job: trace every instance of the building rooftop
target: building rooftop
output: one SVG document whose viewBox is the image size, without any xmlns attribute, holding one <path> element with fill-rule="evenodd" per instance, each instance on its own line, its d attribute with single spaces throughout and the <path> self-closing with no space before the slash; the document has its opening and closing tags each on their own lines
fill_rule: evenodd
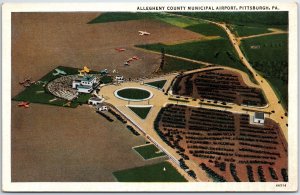
<svg viewBox="0 0 300 195">
<path fill-rule="evenodd" d="M 101 99 L 97 97 L 92 97 L 88 100 L 95 101 L 101 101 Z"/>
<path fill-rule="evenodd" d="M 93 80 L 95 77 L 96 76 L 85 75 L 87 76 L 84 76 L 80 78 L 78 78 L 79 81 L 85 81 L 89 82 Z M 76 79 L 76 80 L 77 80 L 78 79 Z"/>
<path fill-rule="evenodd" d="M 255 112 L 254 117 L 257 119 L 264 119 L 264 113 L 262 112 Z"/>
<path fill-rule="evenodd" d="M 97 105 L 96 108 L 98 109 L 102 107 L 103 106 L 107 106 L 103 103 L 101 103 Z"/>
<path fill-rule="evenodd" d="M 78 85 L 77 88 L 85 89 L 89 89 L 93 87 L 89 86 Z"/>
</svg>

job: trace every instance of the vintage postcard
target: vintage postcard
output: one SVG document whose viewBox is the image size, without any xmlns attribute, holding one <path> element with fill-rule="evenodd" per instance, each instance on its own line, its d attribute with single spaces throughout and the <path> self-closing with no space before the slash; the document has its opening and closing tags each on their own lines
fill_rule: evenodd
<svg viewBox="0 0 300 195">
<path fill-rule="evenodd" d="M 51 192 L 60 191 L 129 192 L 232 191 L 236 192 L 249 191 L 297 191 L 298 173 L 297 76 L 297 3 L 174 3 L 158 2 L 154 3 L 58 3 L 4 4 L 2 20 L 2 95 L 3 179 L 2 190 L 7 191 L 38 191 Z"/>
</svg>

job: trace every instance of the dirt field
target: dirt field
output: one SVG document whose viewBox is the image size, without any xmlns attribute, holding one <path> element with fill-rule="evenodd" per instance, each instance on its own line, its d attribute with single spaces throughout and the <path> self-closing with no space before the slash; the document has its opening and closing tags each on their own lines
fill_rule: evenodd
<svg viewBox="0 0 300 195">
<path fill-rule="evenodd" d="M 117 22 L 100 24 L 86 24 L 100 13 L 12 13 L 12 96 L 16 95 L 24 88 L 17 83 L 28 77 L 37 80 L 59 65 L 81 68 L 84 64 L 94 70 L 100 70 L 106 68 L 110 70 L 117 69 L 119 73 L 131 78 L 150 75 L 159 63 L 160 55 L 149 53 L 134 49 L 135 44 L 163 42 L 174 42 L 182 40 L 198 39 L 201 35 L 167 24 L 150 20 Z M 45 105 L 31 104 L 29 109 L 17 108 L 16 102 L 12 102 L 12 181 L 115 181 L 111 172 L 146 164 L 136 153 L 131 151 L 131 147 L 144 143 L 143 139 L 134 136 L 122 125 L 116 122 L 110 123 L 100 116 L 96 114 L 87 107 L 80 107 L 76 109 L 71 109 Z M 133 62 L 127 67 L 123 66 L 124 61 L 136 55 L 142 59 Z M 138 30 L 146 30 L 151 32 L 151 36 L 138 36 Z M 114 51 L 118 47 L 122 47 L 127 50 L 123 52 Z M 155 163 L 155 160 L 147 163 Z"/>
<path fill-rule="evenodd" d="M 39 79 L 40 77 L 59 65 L 74 67 L 80 67 L 86 65 L 95 70 L 99 70 L 105 68 L 111 69 L 116 69 L 127 77 L 147 76 L 155 70 L 155 67 L 159 62 L 160 55 L 148 53 L 134 49 L 132 45 L 162 42 L 174 42 L 182 40 L 199 39 L 202 35 L 154 20 L 144 20 L 117 22 L 98 24 L 85 24 L 89 21 L 99 15 L 99 13 L 14 13 L 12 16 L 12 82 L 13 86 L 12 95 L 14 96 L 21 88 L 16 82 L 30 76 L 34 79 Z M 129 57 L 138 56 L 142 60 L 135 61 L 128 67 L 124 67 L 124 63 Z M 138 30 L 146 30 L 150 32 L 151 36 L 138 36 Z M 122 47 L 128 50 L 122 52 L 118 52 L 114 49 L 119 47 Z"/>
<path fill-rule="evenodd" d="M 12 157 L 12 181 L 37 181 L 87 181 L 115 181 L 113 177 L 112 172 L 162 161 L 161 159 L 144 161 L 131 147 L 146 143 L 142 136 L 135 136 L 120 122 L 111 116 L 115 120 L 112 124 L 99 115 L 91 108 L 87 106 L 81 106 L 76 109 L 42 105 L 36 104 L 32 104 L 30 108 L 26 109 L 15 109 L 12 116 Z M 17 106 L 16 102 L 13 102 L 13 109 Z"/>
<path fill-rule="evenodd" d="M 164 109 L 159 124 L 159 130 L 173 148 L 179 151 L 183 158 L 187 156 L 192 160 L 198 164 L 204 163 L 207 167 L 227 181 L 241 181 L 248 182 L 247 166 L 251 166 L 253 170 L 254 181 L 258 182 L 263 180 L 259 175 L 258 170 L 261 165 L 265 181 L 284 181 L 284 177 L 281 173 L 282 169 L 287 169 L 287 144 L 278 125 L 270 119 L 266 119 L 264 125 L 254 125 L 250 123 L 249 115 L 233 114 L 231 112 L 200 108 L 196 108 L 176 105 L 170 105 Z M 269 170 L 271 167 L 276 173 L 277 179 L 272 178 Z M 233 177 L 231 166 L 236 166 L 235 170 L 237 179 Z"/>
</svg>

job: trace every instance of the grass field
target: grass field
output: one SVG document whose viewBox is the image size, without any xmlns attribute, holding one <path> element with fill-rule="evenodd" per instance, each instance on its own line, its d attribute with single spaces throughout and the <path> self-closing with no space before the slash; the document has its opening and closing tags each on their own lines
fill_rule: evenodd
<svg viewBox="0 0 300 195">
<path fill-rule="evenodd" d="M 175 14 L 178 14 L 188 16 L 201 19 L 205 19 L 215 21 L 221 22 L 225 22 L 231 24 L 250 25 L 248 26 L 255 25 L 287 25 L 288 23 L 288 13 L 287 11 L 273 12 L 267 11 L 265 12 L 179 12 Z"/>
<path fill-rule="evenodd" d="M 127 107 L 131 110 L 142 119 L 145 119 L 150 111 L 152 107 L 148 106 L 150 107 L 139 107 L 129 106 Z"/>
<path fill-rule="evenodd" d="M 34 84 L 33 84 L 27 88 L 26 88 L 16 96 L 12 98 L 12 100 L 17 101 L 27 101 L 33 103 L 38 103 L 51 105 L 58 106 L 63 106 L 69 101 L 58 98 L 56 100 L 52 101 L 55 97 L 54 95 L 47 91 L 44 85 L 49 82 L 61 76 L 59 75 L 54 76 L 53 73 L 57 72 L 53 70 L 44 76 L 38 81 L 41 81 Z M 80 94 L 77 99 L 71 102 L 70 107 L 74 108 L 81 104 L 86 103 L 91 96 L 89 95 L 91 94 Z M 68 67 L 59 66 L 58 69 L 65 71 L 67 75 L 77 74 L 79 69 Z M 98 72 L 92 71 L 90 72 L 93 74 Z"/>
<path fill-rule="evenodd" d="M 56 97 L 44 89 L 43 84 L 32 84 L 31 86 L 27 88 L 16 96 L 12 98 L 12 100 L 19 101 L 27 101 L 32 103 L 36 103 L 47 104 L 57 106 L 63 106 L 63 105 L 68 102 L 65 100 L 59 99 L 55 101 L 50 102 L 50 100 L 54 99 Z M 71 107 L 77 107 L 78 104 L 73 103 L 72 102 Z"/>
<path fill-rule="evenodd" d="M 162 70 L 163 73 L 167 73 L 179 71 L 184 71 L 197 69 L 205 67 L 205 65 L 200 64 L 187 61 L 174 58 L 170 57 L 165 57 L 165 63 Z"/>
<path fill-rule="evenodd" d="M 198 24 L 189 26 L 184 29 L 186 29 L 195 32 L 199 33 L 206 36 L 219 36 L 225 38 L 227 38 L 227 36 L 226 32 L 219 27 L 213 24 L 203 22 L 201 23 L 199 22 Z"/>
<path fill-rule="evenodd" d="M 197 41 L 191 42 L 172 45 L 166 45 L 161 43 L 144 45 L 136 45 L 139 47 L 150 50 L 161 52 L 161 48 L 164 48 L 166 53 L 173 55 L 187 58 L 195 60 L 203 61 L 213 63 L 230 67 L 238 69 L 247 73 L 252 81 L 254 81 L 253 77 L 247 68 L 241 63 L 230 42 L 226 39 L 219 39 L 215 40 Z"/>
<path fill-rule="evenodd" d="M 199 23 L 198 20 L 190 18 L 186 18 L 177 16 L 175 15 L 171 15 L 167 13 L 159 13 L 157 14 L 152 16 L 152 18 L 165 22 L 170 24 L 181 28 L 185 28 L 189 26 L 198 24 Z"/>
<path fill-rule="evenodd" d="M 133 20 L 148 19 L 153 19 L 165 22 L 178 27 L 184 28 L 188 26 L 197 24 L 199 22 L 195 19 L 185 18 L 183 17 L 171 15 L 167 13 L 139 13 L 121 12 L 115 13 L 117 12 L 108 12 L 100 15 L 96 18 L 89 22 L 89 24 L 102 23 L 110 22 L 123 21 Z"/>
<path fill-rule="evenodd" d="M 125 89 L 120 90 L 116 93 L 121 97 L 131 99 L 144 99 L 149 97 L 150 95 L 150 94 L 147 90 L 131 88 L 127 88 Z"/>
<path fill-rule="evenodd" d="M 121 21 L 135 20 L 146 19 L 152 19 L 164 22 L 178 27 L 193 31 L 194 32 L 199 33 L 203 35 L 210 36 L 219 36 L 225 38 L 227 37 L 226 33 L 220 28 L 215 25 L 208 23 L 204 21 L 200 21 L 199 19 L 195 19 L 181 16 L 182 15 L 175 15 L 163 12 L 161 13 L 135 13 L 123 12 L 119 13 L 113 12 L 107 12 L 109 13 L 104 13 L 100 15 L 96 18 L 89 22 L 89 24 L 101 23 Z"/>
<path fill-rule="evenodd" d="M 157 81 L 151 82 L 144 83 L 144 84 L 152 86 L 156 88 L 161 89 L 163 88 L 166 82 L 166 80 L 161 80 Z"/>
<path fill-rule="evenodd" d="M 272 32 L 270 31 L 269 31 L 267 27 L 248 26 L 240 25 L 231 25 L 231 28 L 235 34 L 236 35 L 240 37 L 254 35 L 266 33 Z"/>
<path fill-rule="evenodd" d="M 169 54 L 196 60 L 219 64 L 230 66 L 234 66 L 235 65 L 239 66 L 241 65 L 238 58 L 229 41 L 225 39 L 217 39 L 219 40 L 196 41 L 190 42 L 171 45 L 167 45 L 162 43 L 143 45 L 139 45 L 137 46 L 145 49 L 157 51 L 161 51 L 161 47 L 165 49 L 166 54 Z"/>
<path fill-rule="evenodd" d="M 113 81 L 112 77 L 108 76 L 104 76 L 101 78 L 101 82 L 105 84 L 110 83 Z"/>
<path fill-rule="evenodd" d="M 136 20 L 150 17 L 146 14 L 144 13 L 140 13 L 122 12 L 106 12 L 108 13 L 103 13 L 94 19 L 89 22 L 88 23 L 88 24 L 101 23 L 112 22 L 121 21 Z"/>
<path fill-rule="evenodd" d="M 168 162 L 163 162 L 156 164 L 150 165 L 124 170 L 114 172 L 113 174 L 119 182 L 186 182 L 186 179 L 178 173 L 176 169 Z M 165 167 L 166 171 L 163 170 Z"/>
<path fill-rule="evenodd" d="M 276 35 L 260 37 L 242 40 L 241 46 L 244 53 L 247 58 L 252 66 L 264 77 L 268 80 L 284 106 L 287 110 L 288 102 L 288 34 L 279 34 L 281 35 Z M 257 48 L 252 49 L 254 45 Z"/>
<path fill-rule="evenodd" d="M 148 145 L 139 146 L 132 148 L 136 151 L 146 160 L 148 160 L 154 158 L 165 156 L 165 153 L 159 150 L 156 146 L 152 144 L 148 144 Z"/>
</svg>

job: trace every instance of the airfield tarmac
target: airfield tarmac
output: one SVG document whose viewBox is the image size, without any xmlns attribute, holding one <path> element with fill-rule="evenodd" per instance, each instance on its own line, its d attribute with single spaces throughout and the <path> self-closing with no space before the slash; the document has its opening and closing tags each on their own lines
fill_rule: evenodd
<svg viewBox="0 0 300 195">
<path fill-rule="evenodd" d="M 25 181 L 29 182 L 66 181 L 87 181 L 100 181 L 105 182 L 112 181 L 116 181 L 111 173 L 115 171 L 161 162 L 163 158 L 145 161 L 131 149 L 135 146 L 145 144 L 145 139 L 140 136 L 134 136 L 122 123 L 117 120 L 111 123 L 95 113 L 95 110 L 86 105 L 80 106 L 75 109 L 37 104 L 31 104 L 29 109 L 16 109 L 12 117 L 12 121 L 19 121 L 12 123 L 12 179 L 16 182 Z M 13 107 L 17 107 L 17 102 L 13 102 Z"/>
<path fill-rule="evenodd" d="M 65 66 L 81 68 L 85 65 L 94 70 L 100 70 L 106 68 L 111 70 L 116 69 L 127 78 L 141 77 L 150 75 L 154 71 L 156 66 L 160 63 L 160 55 L 142 51 L 134 48 L 133 45 L 155 43 L 161 42 L 168 43 L 177 42 L 183 40 L 192 40 L 202 38 L 202 35 L 154 20 L 143 20 L 116 22 L 97 24 L 86 24 L 91 20 L 100 14 L 97 13 L 13 13 L 12 19 L 12 96 L 16 95 L 23 87 L 18 85 L 18 81 L 24 79 L 24 77 L 32 77 L 33 80 L 37 80 L 54 68 L 60 65 Z M 134 56 L 138 56 L 141 60 L 134 61 L 128 66 L 123 65 L 126 60 Z M 139 36 L 138 31 L 143 29 L 151 32 L 151 36 Z M 114 48 L 126 48 L 125 52 L 117 52 Z"/>
<path fill-rule="evenodd" d="M 163 42 L 176 42 L 182 40 L 201 38 L 201 35 L 163 23 L 151 20 L 119 22 L 89 25 L 85 24 L 100 14 L 97 13 L 12 13 L 12 97 L 25 89 L 17 83 L 28 77 L 37 80 L 54 68 L 60 65 L 81 68 L 84 64 L 95 70 L 100 70 L 106 68 L 110 70 L 117 68 L 120 74 L 125 76 L 138 77 L 149 76 L 156 68 L 159 63 L 160 55 L 134 49 L 133 45 L 137 44 Z M 143 139 L 134 136 L 122 125 L 117 122 L 109 123 L 87 106 L 78 107 L 74 109 L 36 104 L 31 104 L 29 109 L 17 108 L 17 102 L 12 102 L 12 181 L 115 181 L 112 174 L 114 171 L 157 162 L 156 160 L 144 161 L 132 151 L 131 147 L 144 143 Z M 128 67 L 123 67 L 123 61 L 135 55 L 143 58 Z M 151 32 L 151 36 L 139 36 L 137 31 L 142 29 Z M 126 47 L 126 52 L 117 53 L 116 47 Z"/>
</svg>

